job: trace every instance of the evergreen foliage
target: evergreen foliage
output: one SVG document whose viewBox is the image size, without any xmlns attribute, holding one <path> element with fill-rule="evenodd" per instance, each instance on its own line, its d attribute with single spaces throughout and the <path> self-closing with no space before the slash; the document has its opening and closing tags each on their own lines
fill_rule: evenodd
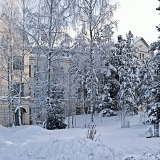
<svg viewBox="0 0 160 160">
<path fill-rule="evenodd" d="M 138 109 L 137 102 L 138 101 L 137 96 L 137 86 L 139 82 L 138 73 L 138 66 L 139 66 L 137 61 L 138 55 L 137 49 L 138 48 L 134 47 L 133 40 L 133 35 L 130 31 L 126 36 L 127 39 L 125 40 L 121 38 L 123 37 L 118 36 L 119 40 L 118 43 L 115 45 L 116 49 L 115 53 L 118 55 L 118 59 L 117 64 L 118 74 L 119 78 L 120 88 L 118 92 L 117 97 L 119 113 L 120 120 L 125 121 L 127 120 L 127 116 L 131 115 L 136 114 L 138 113 Z"/>
<path fill-rule="evenodd" d="M 48 102 L 50 102 L 49 107 L 46 112 L 47 112 L 46 129 L 52 130 L 53 129 L 62 129 L 66 127 L 66 124 L 64 122 L 65 119 L 64 114 L 63 101 L 64 103 L 64 92 L 63 88 L 59 85 L 57 84 L 53 84 L 55 85 L 52 85 L 50 97 L 50 101 Z"/>
<path fill-rule="evenodd" d="M 86 106 L 88 107 L 91 114 L 91 122 L 93 122 L 93 114 L 96 109 L 98 101 L 98 97 L 101 97 L 102 92 L 104 87 L 105 87 L 106 83 L 102 85 L 101 81 L 107 72 L 108 71 L 106 65 L 108 62 L 111 55 L 111 48 L 113 45 L 111 38 L 113 33 L 112 28 L 117 23 L 111 20 L 113 14 L 117 7 L 117 4 L 111 5 L 105 0 L 100 1 L 94 0 L 83 0 L 81 1 L 77 0 L 73 1 L 71 9 L 73 9 L 72 12 L 77 12 L 75 15 L 75 21 L 74 21 L 76 25 L 80 25 L 83 26 L 79 30 L 79 34 L 77 35 L 74 48 L 77 53 L 74 57 L 74 61 L 76 64 L 76 68 L 77 68 L 75 80 L 82 85 L 76 85 L 79 86 L 83 86 L 83 94 L 86 89 L 87 93 L 85 98 Z"/>
<path fill-rule="evenodd" d="M 119 89 L 119 84 L 115 76 L 115 75 L 117 71 L 115 67 L 111 64 L 112 62 L 112 58 L 110 58 L 108 62 L 105 65 L 105 69 L 101 70 L 101 75 L 100 73 L 99 79 L 100 83 L 99 84 L 99 99 L 98 107 L 98 111 L 102 111 L 102 109 L 104 113 L 103 113 L 105 116 L 105 111 L 110 111 L 118 109 L 116 107 L 116 95 Z M 108 112 L 106 112 L 107 115 Z"/>
<path fill-rule="evenodd" d="M 139 105 L 143 105 L 144 109 L 147 104 L 148 104 L 152 101 L 151 94 L 151 88 L 154 74 L 153 71 L 153 67 L 151 63 L 151 59 L 150 58 L 146 58 L 142 60 L 141 65 L 139 72 L 139 76 L 140 82 L 138 88 L 139 101 L 138 103 Z"/>
<path fill-rule="evenodd" d="M 149 51 L 157 51 L 156 55 L 152 58 L 151 63 L 151 64 L 153 67 L 153 74 L 154 74 L 151 88 L 152 98 L 153 99 L 151 104 L 147 107 L 146 111 L 148 114 L 149 118 L 152 123 L 157 123 L 155 124 L 159 123 L 160 117 L 160 38 L 159 36 L 157 42 L 152 43 L 150 46 Z M 156 26 L 158 32 L 160 31 L 160 27 Z"/>
<path fill-rule="evenodd" d="M 149 118 L 152 123 L 159 123 L 160 117 L 160 52 L 159 52 L 152 58 L 153 72 L 154 73 L 151 89 L 151 96 L 153 100 L 152 101 L 148 107 L 147 107 L 146 111 L 148 114 Z"/>
</svg>

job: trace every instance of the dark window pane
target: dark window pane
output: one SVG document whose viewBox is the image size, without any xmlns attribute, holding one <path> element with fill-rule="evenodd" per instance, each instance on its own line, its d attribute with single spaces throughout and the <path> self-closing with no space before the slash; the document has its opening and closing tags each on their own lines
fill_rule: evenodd
<svg viewBox="0 0 160 160">
<path fill-rule="evenodd" d="M 16 83 L 14 84 L 13 85 L 12 94 L 13 96 L 17 96 L 18 98 L 20 89 L 20 83 Z M 22 83 L 21 96 L 24 96 L 24 84 Z"/>
<path fill-rule="evenodd" d="M 31 77 L 31 65 L 29 65 L 29 77 Z"/>
<path fill-rule="evenodd" d="M 22 69 L 23 71 L 24 67 L 24 62 L 22 56 L 14 56 L 13 59 L 13 70 L 21 70 Z"/>
</svg>

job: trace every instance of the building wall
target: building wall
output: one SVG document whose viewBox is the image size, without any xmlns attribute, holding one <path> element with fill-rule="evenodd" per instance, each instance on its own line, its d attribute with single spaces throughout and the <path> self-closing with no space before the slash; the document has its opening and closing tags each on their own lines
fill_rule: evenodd
<svg viewBox="0 0 160 160">
<path fill-rule="evenodd" d="M 58 66 L 59 70 L 57 72 L 51 73 L 51 79 L 54 79 L 54 75 L 55 76 L 58 82 L 64 89 L 64 98 L 65 104 L 64 102 L 65 111 L 65 115 L 69 115 L 71 111 L 72 108 L 73 110 L 73 105 L 71 91 L 73 87 L 73 85 L 70 86 L 69 83 L 71 83 L 72 79 L 71 75 L 69 74 L 68 70 L 72 62 L 72 60 L 71 56 L 65 55 L 64 53 L 64 55 L 56 57 L 56 56 L 52 59 L 54 63 L 52 65 Z M 34 73 L 36 68 L 35 69 L 36 63 L 36 55 L 33 54 L 29 56 L 30 74 L 29 81 L 32 85 L 32 91 L 31 95 L 34 96 L 34 86 L 36 83 L 36 77 Z M 48 65 L 47 64 L 46 57 L 42 56 L 39 55 L 39 67 L 44 71 L 47 71 L 47 68 L 44 67 Z M 42 81 L 48 80 L 46 79 L 45 75 L 47 76 L 46 72 L 44 72 L 42 76 L 44 76 L 44 77 L 42 77 Z"/>
<path fill-rule="evenodd" d="M 11 120 L 10 122 L 13 123 L 12 121 L 15 117 L 15 113 L 14 112 L 18 104 L 18 98 L 13 95 L 9 97 L 8 96 L 8 78 L 7 65 L 4 60 L 4 63 L 2 64 L 1 62 L 1 67 L 3 64 L 4 68 L 0 73 L 1 77 L 0 86 L 1 84 L 0 97 L 0 125 L 8 126 L 13 124 L 8 124 L 8 118 L 9 116 Z M 29 78 L 29 53 L 26 52 L 24 59 L 24 66 L 22 83 L 24 84 L 24 94 L 22 98 L 21 99 L 21 106 L 28 112 L 23 114 L 23 124 L 30 124 L 30 107 L 29 86 L 28 82 Z M 11 89 L 13 90 L 13 87 L 14 83 L 19 83 L 20 81 L 20 71 L 18 70 L 13 70 L 12 74 L 12 85 Z M 7 100 L 8 98 L 12 99 L 13 102 L 11 106 L 11 111 L 9 115 L 8 111 L 8 104 Z M 13 65 L 12 68 L 13 69 Z"/>
<path fill-rule="evenodd" d="M 139 40 L 134 43 L 134 44 L 136 47 L 140 47 L 140 51 L 139 49 L 140 52 L 138 56 L 138 60 L 140 61 L 145 58 L 147 57 L 150 58 L 154 56 L 154 52 L 148 52 L 149 47 L 148 44 L 145 44 L 147 43 L 142 40 L 144 39 L 139 39 Z"/>
<path fill-rule="evenodd" d="M 9 115 L 8 102 L 5 100 L 0 100 L 0 125 L 2 125 L 8 127 L 8 125 L 10 126 L 15 125 L 15 119 L 16 115 L 15 110 L 16 112 L 17 103 L 13 103 L 11 107 L 11 111 Z M 24 98 L 22 100 L 21 107 L 25 109 L 25 113 L 22 114 L 22 124 L 25 125 L 30 125 L 31 123 L 31 112 L 30 99 Z M 10 124 L 8 124 L 8 121 L 10 117 Z"/>
</svg>

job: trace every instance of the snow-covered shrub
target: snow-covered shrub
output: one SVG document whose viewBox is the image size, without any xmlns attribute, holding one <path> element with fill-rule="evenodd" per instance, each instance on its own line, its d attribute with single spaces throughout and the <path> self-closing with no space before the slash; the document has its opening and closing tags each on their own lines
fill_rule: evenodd
<svg viewBox="0 0 160 160">
<path fill-rule="evenodd" d="M 105 117 L 116 116 L 117 115 L 116 112 L 110 109 L 105 108 L 105 110 L 104 108 L 101 112 L 100 110 L 99 117 Z"/>
<path fill-rule="evenodd" d="M 91 124 L 89 130 L 87 132 L 87 137 L 86 138 L 93 140 L 94 140 L 95 136 L 97 132 L 96 125 L 95 124 Z"/>
<path fill-rule="evenodd" d="M 52 87 L 50 98 L 49 103 L 50 101 L 49 107 L 47 109 L 46 125 L 46 129 L 62 129 L 66 127 L 67 126 L 64 122 L 65 120 L 64 113 L 63 102 L 64 98 L 63 96 L 64 92 L 62 87 L 60 85 L 56 84 L 55 83 Z"/>
<path fill-rule="evenodd" d="M 159 123 L 160 117 L 160 103 L 151 103 L 151 105 L 148 105 L 147 109 L 146 107 L 146 111 L 147 113 L 149 118 L 148 119 L 150 123 Z"/>
<path fill-rule="evenodd" d="M 148 126 L 145 132 L 147 138 L 148 137 L 152 137 L 153 135 L 153 130 L 151 126 Z"/>
<path fill-rule="evenodd" d="M 135 158 L 133 156 L 125 158 L 125 160 L 136 160 L 136 158 Z"/>
</svg>

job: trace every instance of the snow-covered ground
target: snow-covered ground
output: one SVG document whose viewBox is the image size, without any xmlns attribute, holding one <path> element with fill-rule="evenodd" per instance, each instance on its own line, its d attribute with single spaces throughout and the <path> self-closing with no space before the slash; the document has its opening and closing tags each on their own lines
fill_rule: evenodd
<svg viewBox="0 0 160 160">
<path fill-rule="evenodd" d="M 118 122 L 116 117 L 103 118 L 95 117 L 96 129 L 98 129 L 97 133 L 95 137 L 96 142 L 89 139 L 86 139 L 86 135 L 88 128 L 83 128 L 84 124 L 84 120 L 86 116 L 76 116 L 76 128 L 59 130 L 55 130 L 49 131 L 37 126 L 22 126 L 18 127 L 6 128 L 0 125 L 0 160 L 160 160 L 160 138 L 145 138 L 145 132 L 148 126 L 149 125 L 144 125 L 138 120 L 140 119 L 138 115 L 134 116 L 130 121 L 131 128 L 120 128 L 120 123 Z M 89 115 L 86 120 L 89 121 Z"/>
</svg>

